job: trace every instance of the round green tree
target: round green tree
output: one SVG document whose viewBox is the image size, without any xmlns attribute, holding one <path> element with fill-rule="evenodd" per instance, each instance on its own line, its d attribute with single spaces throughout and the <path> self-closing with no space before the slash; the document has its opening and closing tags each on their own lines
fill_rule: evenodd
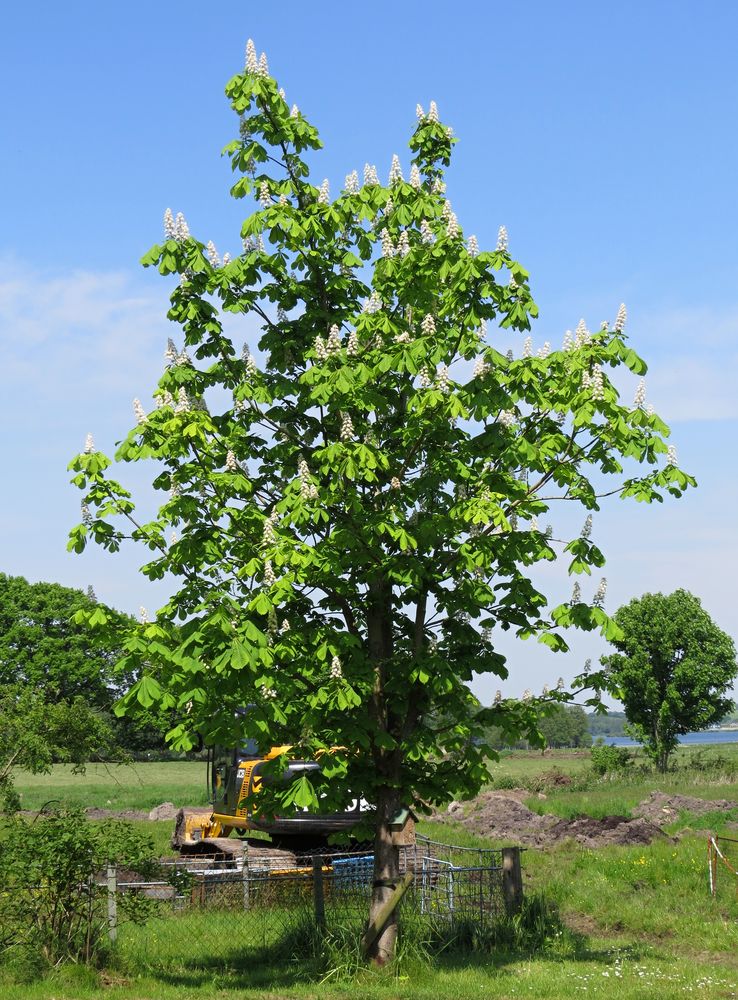
<svg viewBox="0 0 738 1000">
<path fill-rule="evenodd" d="M 608 372 L 624 365 L 641 377 L 647 367 L 624 338 L 625 312 L 592 333 L 583 322 L 558 351 L 545 342 L 535 350 L 528 332 L 536 311 L 525 270 L 511 255 L 504 226 L 490 251 L 465 234 L 446 194 L 444 175 L 456 140 L 433 104 L 418 109 L 409 167 L 394 156 L 385 184 L 372 164 L 349 172 L 339 193 L 310 179 L 321 145 L 316 128 L 285 96 L 249 42 L 246 68 L 225 89 L 240 122 L 240 136 L 226 148 L 236 175 L 233 196 L 256 199 L 232 257 L 191 234 L 183 215 L 165 214 L 165 238 L 143 260 L 176 279 L 168 317 L 181 328 L 184 344 L 170 343 L 152 411 L 135 401 L 136 425 L 117 451 L 121 462 L 155 459 L 154 486 L 166 495 L 155 519 L 141 522 L 129 492 L 109 476 L 109 459 L 90 442 L 71 464 L 89 514 L 72 532 L 70 546 L 80 552 L 90 539 L 114 551 L 129 537 L 152 550 L 144 571 L 153 580 L 171 574 L 180 584 L 156 617 L 121 634 L 127 668 L 144 671 L 120 709 L 159 704 L 180 714 L 168 738 L 179 747 L 253 737 L 264 747 L 286 741 L 303 757 L 322 756 L 320 778 L 270 788 L 280 810 L 342 808 L 359 793 L 369 802 L 376 861 L 371 913 L 377 913 L 399 872 L 390 826 L 401 806 L 420 808 L 474 793 L 488 776 L 484 732 L 493 725 L 508 737 L 536 732 L 536 699 L 502 700 L 483 710 L 468 689 L 474 673 L 508 674 L 493 631 L 506 629 L 564 651 L 563 626 L 614 632 L 599 595 L 551 608 L 532 577 L 536 564 L 567 554 L 571 574 L 588 573 L 605 559 L 589 535 L 556 541 L 540 520 L 558 499 L 595 511 L 601 491 L 648 501 L 681 492 L 692 480 L 678 468 L 665 425 L 645 404 L 642 385 L 633 404 L 622 402 Z M 262 328 L 257 355 L 234 339 L 234 315 Z M 397 925 L 391 920 L 375 942 L 373 958 L 382 963 L 393 953 Z M 642 476 L 625 476 L 623 461 L 648 465 Z M 520 343 L 508 353 L 501 337 Z"/>
<path fill-rule="evenodd" d="M 646 594 L 621 607 L 613 616 L 620 634 L 610 639 L 617 652 L 602 658 L 609 690 L 624 706 L 629 732 L 642 743 L 660 772 L 665 772 L 680 735 L 706 728 L 724 718 L 734 706 L 727 695 L 738 671 L 734 641 L 714 623 L 697 597 L 681 588 L 669 595 Z"/>
</svg>

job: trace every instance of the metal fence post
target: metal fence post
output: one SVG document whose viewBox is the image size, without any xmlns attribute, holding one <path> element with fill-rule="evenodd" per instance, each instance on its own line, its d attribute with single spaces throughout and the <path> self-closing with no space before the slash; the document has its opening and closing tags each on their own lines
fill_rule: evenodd
<svg viewBox="0 0 738 1000">
<path fill-rule="evenodd" d="M 505 904 L 508 914 L 513 914 L 519 911 L 522 905 L 523 897 L 523 888 L 520 855 L 520 848 L 516 847 L 502 849 L 503 872 L 502 877 Z"/>
<path fill-rule="evenodd" d="M 322 863 L 323 861 L 322 857 L 318 855 L 314 855 L 312 860 L 313 880 L 313 892 L 314 908 L 316 924 L 321 930 L 325 928 L 325 908 Z"/>
<path fill-rule="evenodd" d="M 114 865 L 108 863 L 107 870 L 107 905 L 108 937 L 111 942 L 115 942 L 117 938 L 117 871 Z"/>
<path fill-rule="evenodd" d="M 247 912 L 250 908 L 250 895 L 249 872 L 249 868 L 245 857 L 242 870 L 243 898 L 243 907 Z"/>
</svg>

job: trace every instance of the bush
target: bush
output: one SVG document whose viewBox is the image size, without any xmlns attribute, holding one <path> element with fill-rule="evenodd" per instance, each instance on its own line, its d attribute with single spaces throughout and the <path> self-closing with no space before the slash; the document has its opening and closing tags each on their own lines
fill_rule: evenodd
<svg viewBox="0 0 738 1000">
<path fill-rule="evenodd" d="M 600 776 L 621 772 L 632 764 L 632 756 L 627 748 L 607 745 L 600 738 L 591 749 L 591 762 L 593 771 Z"/>
<path fill-rule="evenodd" d="M 105 876 L 107 865 L 113 864 L 150 878 L 160 868 L 153 852 L 153 843 L 125 823 L 112 821 L 93 825 L 80 810 L 60 810 L 38 815 L 30 820 L 16 815 L 6 818 L 0 836 L 0 959 L 14 968 L 23 968 L 33 976 L 69 961 L 93 963 L 103 957 L 107 946 L 107 891 Z M 143 923 L 156 907 L 154 902 L 136 894 L 119 894 L 118 907 L 120 919 Z"/>
</svg>

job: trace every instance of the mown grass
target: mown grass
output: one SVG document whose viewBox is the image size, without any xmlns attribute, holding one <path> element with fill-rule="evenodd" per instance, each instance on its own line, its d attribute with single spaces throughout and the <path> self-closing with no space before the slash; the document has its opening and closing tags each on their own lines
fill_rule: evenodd
<svg viewBox="0 0 738 1000">
<path fill-rule="evenodd" d="M 23 809 L 34 810 L 52 800 L 66 807 L 96 808 L 115 810 L 148 810 L 165 801 L 170 801 L 177 805 L 203 806 L 207 803 L 206 774 L 205 764 L 200 761 L 179 762 L 137 763 L 128 765 L 102 764 L 88 764 L 83 774 L 75 774 L 70 765 L 55 765 L 50 773 L 33 775 L 26 772 L 16 772 L 14 778 Z"/>
<path fill-rule="evenodd" d="M 8 1000 L 68 1000 L 104 997 L 114 1000 L 186 1000 L 217 996 L 218 1000 L 302 998 L 399 1000 L 543 998 L 567 1000 L 585 996 L 639 1000 L 699 995 L 707 1000 L 738 996 L 738 903 L 735 878 L 721 868 L 716 899 L 709 896 L 705 837 L 690 831 L 710 829 L 737 837 L 736 815 L 713 812 L 700 816 L 683 815 L 649 846 L 588 850 L 572 843 L 523 853 L 526 897 L 546 900 L 549 915 L 530 933 L 499 938 L 487 950 L 472 952 L 409 941 L 395 969 L 386 972 L 356 971 L 356 963 L 327 946 L 323 957 L 306 953 L 304 937 L 284 939 L 266 917 L 247 925 L 232 918 L 212 918 L 207 930 L 192 917 L 156 919 L 143 929 L 122 928 L 119 948 L 103 973 L 78 968 L 63 969 L 40 982 L 16 983 L 7 971 L 0 979 L 0 994 Z M 531 788 L 530 806 L 564 816 L 626 814 L 653 790 L 738 801 L 738 783 L 728 779 L 730 768 L 711 768 L 709 757 L 738 760 L 738 745 L 704 751 L 697 767 L 683 769 L 695 751 L 680 752 L 682 769 L 663 777 L 633 772 L 598 781 L 588 771 L 588 753 L 507 755 L 498 766 L 519 785 Z M 122 808 L 147 808 L 124 797 L 145 786 L 151 806 L 166 799 L 183 804 L 173 788 L 204 788 L 203 764 L 137 764 L 138 774 L 121 794 Z M 495 846 L 457 824 L 422 821 L 419 831 L 433 838 L 466 846 Z M 78 803 L 112 808 L 111 790 L 97 773 L 91 783 L 76 778 Z M 532 790 L 554 765 L 572 777 L 572 786 L 547 786 L 543 800 Z M 140 823 L 162 845 L 169 841 L 169 823 Z M 34 794 L 41 794 L 42 782 L 34 778 Z M 63 786 L 74 790 L 74 779 Z"/>
</svg>

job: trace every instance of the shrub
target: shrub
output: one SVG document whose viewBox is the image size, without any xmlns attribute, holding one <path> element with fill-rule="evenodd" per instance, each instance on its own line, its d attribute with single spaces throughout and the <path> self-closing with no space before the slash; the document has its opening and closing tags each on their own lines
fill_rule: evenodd
<svg viewBox="0 0 738 1000">
<path fill-rule="evenodd" d="M 37 974 L 68 961 L 92 963 L 104 955 L 107 943 L 107 891 L 104 872 L 110 863 L 123 867 L 149 878 L 159 869 L 150 840 L 123 822 L 90 823 L 80 810 L 60 810 L 38 815 L 32 820 L 17 816 L 7 817 L 0 833 L 0 959 L 16 968 L 20 966 Z M 118 895 L 118 908 L 121 919 L 144 923 L 157 904 L 142 896 L 132 893 Z"/>
<path fill-rule="evenodd" d="M 621 772 L 627 768 L 632 762 L 632 755 L 626 748 L 609 745 L 599 740 L 591 749 L 591 762 L 593 771 L 600 776 Z"/>
</svg>

